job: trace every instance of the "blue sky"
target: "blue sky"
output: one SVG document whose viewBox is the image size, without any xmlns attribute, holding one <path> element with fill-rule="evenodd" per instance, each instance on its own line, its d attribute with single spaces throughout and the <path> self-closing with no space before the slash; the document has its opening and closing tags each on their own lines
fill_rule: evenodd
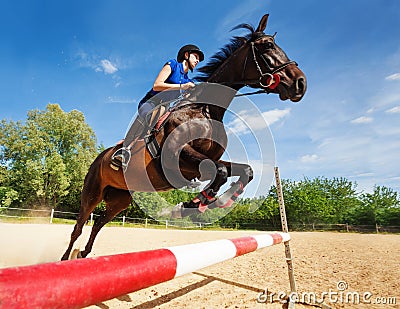
<svg viewBox="0 0 400 309">
<path fill-rule="evenodd" d="M 297 61 L 308 78 L 308 92 L 300 103 L 281 102 L 276 95 L 254 96 L 250 98 L 267 120 L 275 143 L 276 163 L 280 168 L 282 178 L 301 179 L 305 177 L 343 177 L 357 182 L 359 190 L 370 191 L 374 185 L 386 185 L 400 192 L 400 125 L 400 2 L 396 0 L 350 0 L 324 1 L 314 0 L 292 1 L 287 0 L 249 1 L 222 0 L 182 1 L 74 1 L 17 1 L 3 1 L 0 21 L 1 47 L 0 93 L 1 119 L 24 120 L 28 110 L 45 108 L 48 103 L 58 103 L 66 112 L 75 109 L 83 112 L 89 125 L 94 129 L 99 143 L 110 146 L 123 137 L 129 123 L 137 110 L 137 103 L 149 88 L 164 61 L 174 57 L 180 46 L 187 43 L 199 44 L 208 59 L 235 34 L 229 30 L 243 21 L 257 26 L 262 14 L 270 13 L 266 33 L 278 32 L 276 41 L 287 53 L 290 58 Z M 238 135 L 243 134 L 237 127 L 232 127 Z M 242 118 L 251 117 L 243 111 Z"/>
</svg>

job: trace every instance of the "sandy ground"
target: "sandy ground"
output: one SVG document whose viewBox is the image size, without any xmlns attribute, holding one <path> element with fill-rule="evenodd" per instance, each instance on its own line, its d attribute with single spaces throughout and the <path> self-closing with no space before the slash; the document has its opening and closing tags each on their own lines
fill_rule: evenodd
<svg viewBox="0 0 400 309">
<path fill-rule="evenodd" d="M 315 295 L 320 302 L 324 293 L 328 293 L 324 302 L 325 308 L 400 308 L 400 235 L 336 233 L 320 232 L 307 233 L 293 232 L 290 244 L 292 252 L 297 289 L 300 296 Z M 267 290 L 269 295 L 289 291 L 288 274 L 283 245 L 276 245 L 209 267 L 164 283 L 88 307 L 92 309 L 103 308 L 271 308 L 285 308 L 276 297 L 271 304 L 271 296 L 257 299 L 262 291 Z M 27 265 L 55 261 L 59 259 L 66 247 L 73 227 L 68 225 L 24 224 L 12 224 L 0 223 L 0 268 Z M 91 256 L 96 256 L 138 251 L 219 239 L 233 238 L 258 233 L 247 231 L 191 231 L 140 229 L 115 227 L 106 227 L 99 234 Z M 84 235 L 78 240 L 77 246 L 83 247 L 88 235 L 90 227 L 85 227 Z M 297 303 L 295 308 L 319 308 L 305 303 Z M 354 304 L 358 294 L 363 304 Z M 342 291 L 338 290 L 338 286 L 346 288 Z M 387 304 L 396 301 L 394 305 Z M 345 299 L 351 294 L 351 298 Z M 307 303 L 311 302 L 306 298 Z"/>
</svg>

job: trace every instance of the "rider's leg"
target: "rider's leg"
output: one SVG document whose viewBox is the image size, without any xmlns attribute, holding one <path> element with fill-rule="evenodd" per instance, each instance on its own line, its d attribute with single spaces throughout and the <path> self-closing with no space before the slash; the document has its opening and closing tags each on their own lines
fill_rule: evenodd
<svg viewBox="0 0 400 309">
<path fill-rule="evenodd" d="M 146 124 L 145 120 L 147 115 L 150 111 L 154 109 L 154 104 L 150 102 L 146 102 L 141 105 L 139 110 L 139 114 L 134 121 L 126 135 L 124 140 L 123 147 L 119 149 L 112 155 L 111 160 L 111 167 L 117 170 L 121 167 L 126 168 L 130 160 L 131 155 L 130 150 L 139 138 L 143 135 Z"/>
<path fill-rule="evenodd" d="M 130 150 L 137 140 L 143 136 L 144 130 L 146 126 L 146 123 L 144 119 L 139 114 L 132 124 L 130 128 L 125 137 L 124 142 L 123 144 L 125 149 Z"/>
<path fill-rule="evenodd" d="M 156 108 L 154 104 L 150 102 L 146 102 L 142 104 L 139 110 L 139 114 L 131 126 L 124 140 L 123 147 L 119 149 L 112 155 L 111 160 L 111 167 L 116 168 L 122 167 L 126 168 L 130 160 L 131 155 L 130 150 L 134 145 L 138 139 L 142 138 L 146 127 L 153 127 L 161 115 L 165 114 L 166 107 L 161 105 Z"/>
<path fill-rule="evenodd" d="M 161 105 L 155 108 L 153 103 L 145 103 L 139 111 L 139 115 L 135 120 L 125 137 L 124 142 L 124 147 L 129 150 L 131 149 L 138 139 L 143 138 L 144 133 L 146 127 L 153 128 L 160 117 L 160 116 L 164 114 L 166 109 L 165 107 Z"/>
<path fill-rule="evenodd" d="M 143 117 L 138 116 L 133 123 L 130 128 L 124 140 L 123 147 L 119 149 L 112 155 L 111 160 L 111 167 L 118 170 L 120 166 L 121 167 L 126 168 L 130 160 L 131 155 L 130 150 L 131 148 L 142 135 L 146 126 Z"/>
<path fill-rule="evenodd" d="M 151 128 L 155 127 L 156 124 L 160 117 L 165 114 L 166 110 L 166 106 L 162 105 L 160 105 L 158 106 L 152 110 L 151 115 L 149 112 L 146 117 L 147 121 L 148 120 L 147 122 Z"/>
</svg>

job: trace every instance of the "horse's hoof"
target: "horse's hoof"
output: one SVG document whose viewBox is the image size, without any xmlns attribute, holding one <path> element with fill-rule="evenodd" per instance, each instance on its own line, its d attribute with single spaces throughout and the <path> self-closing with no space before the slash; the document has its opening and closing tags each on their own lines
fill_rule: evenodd
<svg viewBox="0 0 400 309">
<path fill-rule="evenodd" d="M 194 180 L 192 181 L 187 184 L 187 188 L 190 189 L 196 189 L 200 187 L 202 183 L 198 181 L 194 181 Z"/>
<path fill-rule="evenodd" d="M 79 259 L 82 258 L 82 257 L 80 249 L 74 249 L 71 254 L 70 259 L 71 260 Z"/>
<path fill-rule="evenodd" d="M 183 202 L 182 202 L 180 203 L 179 203 L 172 209 L 171 218 L 172 219 L 180 219 L 182 218 L 182 214 Z"/>
</svg>

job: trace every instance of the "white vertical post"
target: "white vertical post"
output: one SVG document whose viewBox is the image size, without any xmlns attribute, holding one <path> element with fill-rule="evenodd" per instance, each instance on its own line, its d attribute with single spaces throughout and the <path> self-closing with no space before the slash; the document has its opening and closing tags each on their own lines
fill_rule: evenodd
<svg viewBox="0 0 400 309">
<path fill-rule="evenodd" d="M 91 213 L 90 218 L 90 225 L 93 225 L 93 213 Z"/>
<path fill-rule="evenodd" d="M 147 228 L 148 224 L 148 218 L 145 218 L 145 228 Z"/>
<path fill-rule="evenodd" d="M 54 208 L 51 209 L 50 219 L 50 223 L 51 225 L 53 220 L 54 214 Z"/>
<path fill-rule="evenodd" d="M 123 224 L 122 224 L 124 228 L 125 222 L 125 214 L 123 217 Z"/>
<path fill-rule="evenodd" d="M 168 220 L 166 220 L 166 226 L 165 224 L 167 230 L 168 228 Z"/>
<path fill-rule="evenodd" d="M 284 201 L 283 196 L 283 192 L 282 190 L 278 167 L 274 167 L 276 182 L 276 186 L 278 197 L 280 212 L 282 227 L 283 232 L 288 233 L 288 226 L 287 221 Z M 285 248 L 285 252 L 288 269 L 289 279 L 290 285 L 291 295 L 296 296 L 296 286 L 295 281 L 292 261 L 292 257 L 290 249 L 289 241 L 284 242 Z M 294 308 L 295 303 L 290 296 L 288 307 L 290 309 Z"/>
</svg>

